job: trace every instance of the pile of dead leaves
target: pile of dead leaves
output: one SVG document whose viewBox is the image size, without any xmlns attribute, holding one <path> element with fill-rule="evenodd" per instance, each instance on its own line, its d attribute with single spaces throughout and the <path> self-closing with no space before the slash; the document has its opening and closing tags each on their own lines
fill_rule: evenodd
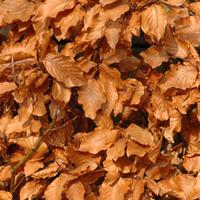
<svg viewBox="0 0 200 200">
<path fill-rule="evenodd" d="M 174 199 L 191 200 L 200 199 L 200 44 L 200 2 L 180 0 L 16 0 L 0 0 L 0 31 L 1 35 L 0 56 L 0 200 L 16 199 L 25 200 L 37 199 L 58 200 L 64 199 L 73 200 L 133 200 Z"/>
</svg>

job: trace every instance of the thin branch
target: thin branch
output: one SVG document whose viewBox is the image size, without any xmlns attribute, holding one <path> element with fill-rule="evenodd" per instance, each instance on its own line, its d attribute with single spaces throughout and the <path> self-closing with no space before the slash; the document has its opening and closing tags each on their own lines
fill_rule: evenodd
<svg viewBox="0 0 200 200">
<path fill-rule="evenodd" d="M 37 140 L 32 149 L 25 155 L 23 159 L 14 166 L 13 167 L 13 172 L 10 184 L 10 190 L 13 194 L 14 190 L 15 180 L 16 171 L 22 166 L 30 159 L 31 159 L 32 156 L 35 152 L 40 146 L 41 145 L 43 140 L 47 133 L 51 132 L 53 128 L 57 118 L 59 110 L 59 108 L 57 109 L 52 121 L 49 126 L 47 130 L 44 130 L 46 131 L 41 130 L 40 135 Z"/>
</svg>

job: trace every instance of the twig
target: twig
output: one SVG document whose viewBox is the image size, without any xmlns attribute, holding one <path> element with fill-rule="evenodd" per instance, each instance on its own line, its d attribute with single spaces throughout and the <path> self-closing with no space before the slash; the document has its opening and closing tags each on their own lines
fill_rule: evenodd
<svg viewBox="0 0 200 200">
<path fill-rule="evenodd" d="M 59 110 L 59 108 L 57 109 L 52 121 L 49 126 L 47 130 L 44 130 L 46 131 L 41 130 L 40 135 L 37 140 L 32 149 L 25 155 L 23 159 L 14 166 L 13 167 L 13 172 L 10 184 L 10 190 L 12 194 L 14 191 L 14 186 L 16 171 L 28 161 L 32 156 L 35 152 L 40 146 L 43 140 L 47 133 L 51 132 L 53 128 L 56 121 Z"/>
</svg>

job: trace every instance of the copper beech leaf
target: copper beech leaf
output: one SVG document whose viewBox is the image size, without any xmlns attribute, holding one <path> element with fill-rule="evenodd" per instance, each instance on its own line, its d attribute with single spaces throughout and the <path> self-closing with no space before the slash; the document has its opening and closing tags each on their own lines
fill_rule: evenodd
<svg viewBox="0 0 200 200">
<path fill-rule="evenodd" d="M 115 143 L 116 139 L 118 138 L 120 133 L 119 132 L 118 130 L 114 130 L 104 129 L 98 128 L 100 129 L 95 129 L 94 131 L 90 132 L 87 135 L 83 134 L 85 135 L 81 138 L 77 138 L 80 143 L 78 150 L 84 152 L 88 152 L 94 154 L 98 153 L 100 151 L 105 150 Z"/>
<path fill-rule="evenodd" d="M 77 66 L 75 62 L 72 58 L 61 55 L 63 54 L 56 53 L 58 54 L 49 53 L 45 58 L 43 62 L 48 73 L 58 81 L 59 81 L 65 84 L 66 87 L 70 88 L 76 86 L 80 86 L 84 84 L 83 74 Z"/>
<path fill-rule="evenodd" d="M 160 5 L 154 4 L 144 10 L 141 14 L 141 27 L 144 32 L 145 33 L 150 36 L 153 41 L 154 41 L 154 38 L 156 38 L 156 40 L 160 40 L 163 35 L 165 31 L 165 28 L 167 24 L 167 18 L 164 10 Z"/>
<path fill-rule="evenodd" d="M 99 82 L 94 79 L 89 79 L 87 83 L 81 87 L 79 91 L 78 92 L 78 103 L 82 104 L 85 114 L 85 116 L 90 118 L 93 119 L 96 117 L 96 112 L 101 108 L 102 104 L 106 102 L 106 97 L 103 91 L 103 89 Z"/>
</svg>

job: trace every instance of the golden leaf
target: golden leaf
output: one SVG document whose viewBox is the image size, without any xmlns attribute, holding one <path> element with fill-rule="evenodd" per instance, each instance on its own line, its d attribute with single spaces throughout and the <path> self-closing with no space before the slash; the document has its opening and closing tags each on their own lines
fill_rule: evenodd
<svg viewBox="0 0 200 200">
<path fill-rule="evenodd" d="M 77 67 L 75 62 L 70 58 L 58 53 L 56 54 L 49 53 L 45 58 L 43 62 L 48 73 L 56 79 L 56 80 L 64 83 L 66 87 L 70 88 L 76 86 L 80 86 L 84 84 L 83 74 L 78 67 Z"/>
<path fill-rule="evenodd" d="M 116 140 L 119 136 L 119 131 L 117 130 L 99 129 L 95 129 L 95 130 L 91 132 L 84 136 L 80 140 L 80 145 L 78 149 L 79 151 L 88 152 L 94 154 L 98 153 L 99 151 L 108 149 Z"/>
<path fill-rule="evenodd" d="M 152 5 L 146 9 L 141 13 L 141 27 L 144 32 L 145 33 L 150 36 L 153 41 L 156 40 L 153 38 L 155 38 L 159 41 L 163 35 L 165 31 L 165 28 L 167 24 L 167 18 L 163 9 L 160 5 L 154 4 Z"/>
<path fill-rule="evenodd" d="M 189 157 L 185 156 L 184 158 L 183 165 L 185 169 L 189 172 L 199 172 L 200 170 L 200 157 L 199 155 L 195 155 L 197 156 Z"/>
<path fill-rule="evenodd" d="M 45 188 L 45 184 L 41 182 L 33 181 L 29 181 L 31 182 L 28 182 L 21 188 L 20 193 L 20 200 L 32 199 L 36 198 L 42 193 Z"/>
<path fill-rule="evenodd" d="M 94 79 L 89 79 L 87 83 L 81 87 L 81 88 L 78 92 L 78 103 L 82 104 L 83 105 L 83 109 L 85 113 L 85 116 L 90 118 L 93 119 L 96 117 L 96 112 L 101 108 L 102 104 L 106 102 L 106 98 L 99 81 L 97 81 Z"/>
<path fill-rule="evenodd" d="M 1 182 L 9 180 L 12 176 L 12 170 L 10 165 L 6 165 L 8 166 L 1 166 L 0 169 L 0 181 L 3 181 Z"/>
</svg>

